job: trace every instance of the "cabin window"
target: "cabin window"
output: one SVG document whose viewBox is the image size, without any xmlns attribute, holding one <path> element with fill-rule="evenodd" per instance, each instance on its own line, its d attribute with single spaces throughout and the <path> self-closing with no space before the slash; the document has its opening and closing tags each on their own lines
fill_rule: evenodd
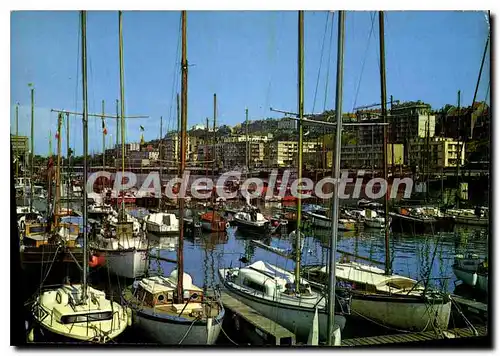
<svg viewBox="0 0 500 356">
<path fill-rule="evenodd" d="M 170 226 L 171 222 L 170 221 L 170 215 L 163 215 L 163 224 L 168 225 L 166 226 Z"/>
<path fill-rule="evenodd" d="M 253 281 L 248 279 L 244 279 L 243 284 L 248 287 L 257 291 L 264 293 L 265 291 L 265 287 Z"/>
<path fill-rule="evenodd" d="M 165 299 L 164 295 L 160 294 L 161 295 L 158 295 L 157 299 L 159 300 L 157 301 L 161 301 L 160 302 L 164 300 Z"/>
<path fill-rule="evenodd" d="M 103 312 L 93 313 L 78 315 L 65 315 L 61 317 L 61 323 L 64 324 L 68 324 L 84 322 L 91 322 L 100 321 L 111 320 L 113 315 L 111 311 L 107 311 L 109 312 Z"/>
</svg>

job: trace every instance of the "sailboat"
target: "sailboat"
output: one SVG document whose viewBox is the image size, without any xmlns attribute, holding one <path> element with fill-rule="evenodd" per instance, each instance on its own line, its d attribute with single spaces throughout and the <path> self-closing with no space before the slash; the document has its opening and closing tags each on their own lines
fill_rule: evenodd
<svg viewBox="0 0 500 356">
<path fill-rule="evenodd" d="M 103 257 L 109 271 L 118 276 L 132 279 L 144 275 L 147 269 L 147 264 L 148 244 L 145 233 L 140 229 L 140 225 L 137 220 L 125 211 L 125 200 L 122 198 L 120 210 L 116 218 L 112 215 L 108 215 L 106 224 L 93 242 L 92 248 L 98 257 Z M 124 91 L 123 68 L 123 42 L 121 12 L 119 14 L 119 51 L 120 73 L 120 100 L 121 108 L 120 113 L 121 125 L 122 165 L 122 176 L 124 175 L 125 153 Z"/>
<path fill-rule="evenodd" d="M 319 329 L 314 331 L 319 334 L 319 340 L 327 340 L 330 345 L 340 346 L 341 340 L 341 331 L 345 327 L 346 320 L 342 313 L 349 313 L 350 295 L 342 296 L 333 294 L 332 298 L 326 299 L 322 293 L 313 291 L 309 282 L 300 276 L 301 241 L 302 233 L 300 233 L 302 205 L 300 196 L 297 201 L 297 228 L 295 232 L 295 275 L 265 261 L 257 261 L 245 267 L 238 268 L 236 267 L 219 269 L 219 276 L 225 287 L 227 292 L 251 307 L 266 317 L 278 323 L 296 334 L 297 340 L 307 340 L 310 334 L 312 322 L 317 314 Z M 303 11 L 299 11 L 298 17 L 299 35 L 299 52 L 298 71 L 299 75 L 298 126 L 299 135 L 298 162 L 298 180 L 302 175 L 302 156 L 303 134 L 302 126 L 303 110 Z M 340 314 L 334 315 L 334 309 L 340 310 Z"/>
<path fill-rule="evenodd" d="M 191 276 L 184 272 L 183 258 L 184 218 L 184 198 L 180 196 L 180 234 L 177 249 L 177 269 L 173 270 L 169 276 L 154 276 L 141 279 L 125 290 L 122 295 L 123 301 L 132 308 L 135 324 L 146 331 L 155 341 L 164 344 L 180 344 L 184 345 L 203 344 L 214 344 L 219 336 L 225 311 L 217 295 L 213 298 L 204 293 L 202 289 L 193 284 Z M 186 11 L 182 11 L 182 50 L 181 129 L 181 139 L 180 178 L 184 174 L 186 162 L 187 130 L 187 71 L 188 67 L 186 53 Z"/>
<path fill-rule="evenodd" d="M 82 341 L 96 343 L 105 343 L 119 336 L 131 322 L 131 313 L 117 303 L 106 298 L 105 293 L 87 285 L 88 260 L 87 251 L 87 243 L 88 231 L 84 228 L 84 239 L 83 276 L 81 284 L 70 285 L 66 284 L 59 288 L 46 291 L 40 294 L 33 305 L 32 312 L 36 323 L 41 326 L 41 331 L 46 338 L 67 341 Z M 84 226 L 87 226 L 87 197 L 86 193 L 87 169 L 87 145 L 88 136 L 86 54 L 86 12 L 81 10 L 82 43 L 83 99 L 84 106 L 83 110 L 84 172 L 83 176 L 84 204 L 83 212 Z M 29 334 L 29 339 L 33 342 L 34 328 Z"/>
<path fill-rule="evenodd" d="M 350 287 L 352 294 L 352 312 L 387 326 L 399 329 L 422 331 L 435 328 L 446 329 L 450 318 L 451 304 L 450 296 L 428 287 L 426 283 L 392 273 L 389 252 L 389 245 L 387 199 L 385 199 L 385 270 L 355 262 L 335 263 L 335 270 L 336 278 Z M 380 33 L 382 112 L 384 123 L 386 119 L 385 70 L 383 31 L 384 19 L 382 10 L 379 14 Z M 327 268 L 323 266 L 307 266 L 303 271 L 303 276 L 318 286 L 324 286 L 328 280 Z M 384 151 L 384 175 L 387 180 L 387 155 Z M 384 125 L 384 143 L 387 143 L 387 129 Z"/>
</svg>

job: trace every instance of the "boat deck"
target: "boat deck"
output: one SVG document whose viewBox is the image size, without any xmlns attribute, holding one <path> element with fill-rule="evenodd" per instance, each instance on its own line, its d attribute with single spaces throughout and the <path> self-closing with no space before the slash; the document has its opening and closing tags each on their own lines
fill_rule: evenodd
<svg viewBox="0 0 500 356">
<path fill-rule="evenodd" d="M 245 320 L 252 325 L 260 332 L 272 337 L 275 341 L 275 345 L 295 345 L 295 336 L 292 332 L 271 320 L 265 317 L 250 307 L 235 298 L 224 292 L 221 292 L 221 299 L 224 307 Z"/>
</svg>

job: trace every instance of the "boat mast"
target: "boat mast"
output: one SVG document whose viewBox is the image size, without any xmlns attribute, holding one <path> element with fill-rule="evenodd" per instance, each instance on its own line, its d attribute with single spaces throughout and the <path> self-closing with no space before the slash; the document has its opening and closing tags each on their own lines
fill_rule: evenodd
<svg viewBox="0 0 500 356">
<path fill-rule="evenodd" d="M 213 162 L 212 167 L 212 179 L 215 180 L 214 173 L 215 175 L 216 161 L 216 141 L 217 137 L 216 133 L 216 129 L 217 99 L 216 93 L 214 93 L 213 98 L 213 125 L 214 137 L 213 141 L 212 158 Z M 212 187 L 212 197 L 211 201 L 212 207 L 212 226 L 213 226 L 215 219 L 215 197 L 216 191 Z M 218 227 L 216 231 L 219 231 Z"/>
<path fill-rule="evenodd" d="M 121 139 L 122 161 L 122 180 L 124 176 L 125 156 L 125 141 L 124 118 L 124 110 L 125 112 L 124 103 L 124 85 L 123 62 L 123 42 L 122 19 L 122 11 L 119 11 L 119 57 L 120 79 L 120 112 L 121 134 Z M 122 222 L 124 219 L 124 196 L 122 196 L 122 202 L 119 217 Z M 122 184 L 120 184 L 120 192 L 122 192 Z"/>
<path fill-rule="evenodd" d="M 175 152 L 176 150 L 177 154 L 177 158 L 179 156 L 180 152 L 180 144 L 181 138 L 180 131 L 181 123 L 180 102 L 180 97 L 178 92 L 176 96 L 177 116 L 177 133 L 176 131 L 177 136 L 176 145 L 177 149 L 173 151 Z M 180 167 L 178 159 L 176 159 L 177 171 L 177 175 L 180 176 Z"/>
<path fill-rule="evenodd" d="M 186 162 L 187 126 L 187 91 L 188 67 L 186 41 L 186 13 L 185 9 L 182 13 L 182 52 L 181 67 L 182 71 L 181 92 L 181 144 L 180 149 L 181 153 L 180 162 L 180 178 L 183 178 Z M 177 303 L 183 303 L 183 276 L 184 272 L 183 259 L 184 218 L 184 196 L 182 196 L 182 190 L 179 188 L 179 195 L 180 199 L 179 203 L 180 211 L 179 215 L 180 219 L 180 233 L 177 254 L 178 267 L 177 296 Z"/>
<path fill-rule="evenodd" d="M 57 138 L 57 157 L 56 180 L 56 190 L 54 206 L 54 227 L 57 227 L 58 223 L 58 217 L 60 213 L 60 208 L 61 186 L 60 184 L 61 180 L 61 129 L 63 116 L 63 112 L 58 114 Z"/>
<path fill-rule="evenodd" d="M 33 187 L 34 165 L 34 111 L 34 87 L 33 89 L 31 82 L 29 85 L 31 88 L 31 135 L 30 139 L 31 149 L 31 162 L 30 166 L 31 170 L 30 175 L 30 200 L 29 204 L 30 212 L 33 212 L 33 199 L 34 191 Z"/>
<path fill-rule="evenodd" d="M 342 126 L 342 106 L 343 84 L 343 69 L 344 43 L 345 11 L 339 11 L 338 30 L 337 70 L 336 89 L 336 106 L 335 110 L 336 122 L 336 133 L 334 165 L 334 179 L 336 183 L 333 189 L 332 210 L 332 225 L 330 246 L 329 261 L 328 302 L 328 320 L 327 318 L 328 345 L 334 346 L 335 342 L 334 328 L 335 302 L 336 267 L 335 266 L 337 243 L 339 212 L 339 198 L 338 189 L 340 177 L 341 142 Z"/>
<path fill-rule="evenodd" d="M 105 113 L 105 102 L 106 101 L 102 100 L 102 118 L 101 116 L 102 124 L 102 138 L 103 156 L 103 168 L 101 169 L 105 170 L 105 135 L 106 137 L 105 130 L 105 121 L 104 117 Z"/>
<path fill-rule="evenodd" d="M 379 23 L 380 57 L 380 69 L 381 99 L 382 119 L 384 124 L 383 129 L 383 154 L 384 176 L 386 187 L 386 195 L 384 201 L 385 223 L 385 274 L 390 276 L 392 268 L 390 259 L 389 240 L 388 210 L 389 185 L 388 182 L 388 171 L 387 167 L 388 163 L 387 154 L 387 117 L 386 113 L 387 109 L 386 90 L 385 54 L 384 29 L 384 12 L 379 10 Z"/>
<path fill-rule="evenodd" d="M 302 167 L 303 131 L 303 127 L 302 123 L 303 115 L 304 87 L 304 70 L 303 66 L 304 58 L 304 28 L 303 11 L 299 11 L 298 14 L 298 116 L 299 120 L 297 122 L 299 136 L 298 143 L 298 169 L 297 167 L 298 181 L 300 182 L 302 178 Z M 301 209 L 302 203 L 301 194 L 298 194 L 297 205 L 297 220 L 296 235 L 295 258 L 295 278 L 296 292 L 300 294 L 300 274 L 301 252 L 301 235 L 300 231 L 301 225 Z"/>
<path fill-rule="evenodd" d="M 247 172 L 246 176 L 248 177 L 249 171 L 249 160 L 250 162 L 249 155 L 249 149 L 250 143 L 249 143 L 248 120 L 248 108 L 245 108 L 245 121 L 246 139 L 245 156 L 245 160 L 246 164 Z"/>
<path fill-rule="evenodd" d="M 162 128 L 163 120 L 161 115 L 160 120 L 160 134 L 159 151 L 160 161 L 159 159 L 160 165 L 159 177 L 160 183 L 160 193 L 158 203 L 158 207 L 159 211 L 161 209 L 162 191 L 162 168 L 163 148 L 163 137 Z"/>
<path fill-rule="evenodd" d="M 119 154 L 118 150 L 119 146 L 119 136 L 120 138 L 119 129 L 120 126 L 119 123 L 120 118 L 119 113 L 119 101 L 120 100 L 116 99 L 116 137 L 115 158 L 115 180 L 117 179 L 118 169 L 118 162 Z M 116 207 L 118 210 L 118 192 L 116 192 L 117 196 L 116 203 Z"/>
<path fill-rule="evenodd" d="M 459 176 L 460 172 L 461 154 L 461 142 L 460 144 L 461 128 L 461 92 L 462 91 L 458 90 L 458 96 L 457 119 L 457 149 L 456 172 L 456 208 L 459 209 L 460 207 L 460 181 Z"/>
<path fill-rule="evenodd" d="M 81 22 L 82 30 L 81 28 L 82 40 L 82 81 L 83 103 L 83 180 L 83 272 L 82 295 L 82 301 L 85 302 L 87 297 L 87 281 L 88 259 L 87 241 L 88 237 L 87 228 L 87 166 L 88 144 L 88 113 L 87 90 L 87 57 L 86 34 L 86 11 L 81 11 Z"/>
<path fill-rule="evenodd" d="M 67 166 L 66 179 L 66 196 L 67 208 L 69 212 L 70 202 L 70 194 L 71 184 L 70 163 L 70 148 L 69 144 L 70 132 L 70 128 L 69 113 L 66 113 L 66 149 L 67 155 L 66 159 L 67 163 L 66 168 Z"/>
<path fill-rule="evenodd" d="M 19 103 L 16 103 L 15 118 L 15 127 L 16 137 L 20 136 L 19 135 L 18 130 L 18 115 Z M 19 158 L 16 154 L 16 178 L 18 178 L 19 162 Z"/>
</svg>

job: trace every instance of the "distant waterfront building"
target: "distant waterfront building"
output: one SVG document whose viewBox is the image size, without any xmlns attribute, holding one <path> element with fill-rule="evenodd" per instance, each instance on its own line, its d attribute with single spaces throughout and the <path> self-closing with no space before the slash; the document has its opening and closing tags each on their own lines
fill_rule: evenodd
<svg viewBox="0 0 500 356">
<path fill-rule="evenodd" d="M 372 169 L 379 169 L 383 168 L 383 143 L 378 143 L 374 145 L 343 145 L 341 151 L 341 168 Z M 387 159 L 388 167 L 392 166 L 392 154 L 394 150 L 394 165 L 399 166 L 404 164 L 404 144 L 387 144 Z M 332 165 L 332 151 L 327 151 L 327 168 L 331 169 Z"/>
<path fill-rule="evenodd" d="M 431 139 L 417 139 L 411 140 L 409 149 L 410 155 L 409 164 L 413 166 L 425 167 L 429 167 L 430 169 L 439 168 L 456 167 L 458 161 L 462 166 L 465 161 L 465 146 L 462 141 L 459 146 L 458 142 L 452 138 L 436 137 Z M 460 149 L 460 160 L 458 159 Z"/>
<path fill-rule="evenodd" d="M 266 158 L 265 162 L 267 166 L 274 167 L 289 167 L 296 165 L 298 153 L 298 141 L 273 141 L 267 145 L 265 154 Z M 303 155 L 311 152 L 317 152 L 322 150 L 322 145 L 316 141 L 304 141 L 303 144 Z"/>
</svg>

